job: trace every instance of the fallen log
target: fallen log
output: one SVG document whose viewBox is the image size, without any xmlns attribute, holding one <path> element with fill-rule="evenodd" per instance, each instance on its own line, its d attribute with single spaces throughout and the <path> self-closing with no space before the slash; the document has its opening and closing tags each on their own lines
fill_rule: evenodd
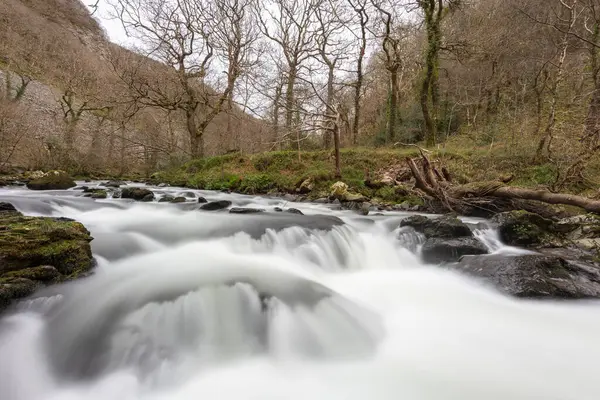
<svg viewBox="0 0 600 400">
<path fill-rule="evenodd" d="M 520 200 L 532 200 L 550 204 L 557 204 L 575 206 L 579 207 L 588 212 L 600 214 L 600 201 L 577 195 L 561 193 L 553 193 L 545 190 L 529 189 L 508 186 L 504 183 L 513 179 L 503 178 L 497 181 L 481 182 L 476 182 L 463 185 L 455 185 L 435 171 L 425 153 L 421 152 L 422 170 L 418 168 L 414 160 L 406 157 L 406 162 L 415 180 L 415 187 L 434 199 L 438 200 L 450 211 L 459 211 L 476 203 L 475 199 L 491 197 Z"/>
</svg>

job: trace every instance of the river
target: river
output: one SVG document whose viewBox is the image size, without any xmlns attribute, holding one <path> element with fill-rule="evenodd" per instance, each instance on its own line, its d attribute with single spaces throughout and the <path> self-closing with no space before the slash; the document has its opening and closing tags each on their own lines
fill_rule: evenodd
<svg viewBox="0 0 600 400">
<path fill-rule="evenodd" d="M 281 199 L 169 188 L 152 188 L 158 193 L 188 195 L 186 204 L 134 203 L 118 199 L 94 200 L 82 197 L 79 191 L 34 192 L 15 188 L 0 190 L 0 201 L 9 201 L 25 214 L 75 218 L 84 224 L 95 238 L 91 245 L 99 265 L 91 277 L 45 290 L 0 320 L 0 400 L 181 400 L 215 399 L 364 400 L 596 400 L 600 398 L 600 305 L 595 302 L 564 302 L 518 300 L 504 296 L 479 282 L 435 265 L 424 265 L 418 257 L 419 237 L 399 230 L 399 221 L 409 214 L 387 212 L 366 217 L 325 204 L 287 203 Z M 241 215 L 197 210 L 196 195 L 212 200 L 231 200 L 235 206 L 264 208 L 268 213 Z M 523 252 L 500 244 L 492 229 L 484 229 L 478 220 L 468 220 L 493 253 Z M 276 207 L 300 209 L 305 215 L 271 212 Z"/>
</svg>

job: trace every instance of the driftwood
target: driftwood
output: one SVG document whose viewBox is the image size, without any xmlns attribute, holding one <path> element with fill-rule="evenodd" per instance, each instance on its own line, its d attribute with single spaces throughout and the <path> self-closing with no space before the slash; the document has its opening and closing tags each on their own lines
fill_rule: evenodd
<svg viewBox="0 0 600 400">
<path fill-rule="evenodd" d="M 459 212 L 464 209 L 480 203 L 482 198 L 496 198 L 526 200 L 533 200 L 550 204 L 558 204 L 576 206 L 582 208 L 588 212 L 600 214 L 600 201 L 576 195 L 560 193 L 554 193 L 544 190 L 529 189 L 506 186 L 513 178 L 513 176 L 502 178 L 498 181 L 478 182 L 461 185 L 453 184 L 448 171 L 442 167 L 442 175 L 434 168 L 425 153 L 421 151 L 421 169 L 412 158 L 406 158 L 406 162 L 415 180 L 415 187 L 430 197 L 442 203 L 444 207 L 451 211 Z"/>
</svg>

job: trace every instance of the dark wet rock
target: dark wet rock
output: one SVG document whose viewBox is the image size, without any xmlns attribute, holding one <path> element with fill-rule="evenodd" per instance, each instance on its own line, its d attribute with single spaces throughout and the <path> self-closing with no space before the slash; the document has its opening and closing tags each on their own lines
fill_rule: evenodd
<svg viewBox="0 0 600 400">
<path fill-rule="evenodd" d="M 105 182 L 103 185 L 103 186 L 108 187 L 118 188 L 121 186 L 126 185 L 126 182 L 119 180 L 110 180 L 112 181 Z"/>
<path fill-rule="evenodd" d="M 181 197 L 176 197 L 171 200 L 170 202 L 173 203 L 185 203 L 187 198 L 179 196 Z"/>
<path fill-rule="evenodd" d="M 184 192 L 179 195 L 179 196 L 189 198 L 196 198 L 196 194 L 188 191 L 189 192 Z"/>
<path fill-rule="evenodd" d="M 285 212 L 293 214 L 304 215 L 304 214 L 301 210 L 294 208 L 290 208 L 286 210 L 285 211 Z"/>
<path fill-rule="evenodd" d="M 452 216 L 444 216 L 440 218 L 430 218 L 419 215 L 415 215 L 401 221 L 400 226 L 402 227 L 409 226 L 413 228 L 418 232 L 424 234 L 426 238 L 437 238 L 448 239 L 464 237 L 471 237 L 474 235 L 467 225 L 457 218 Z"/>
<path fill-rule="evenodd" d="M 207 203 L 208 201 L 203 197 L 198 197 L 198 203 Z"/>
<path fill-rule="evenodd" d="M 166 202 L 172 202 L 175 198 L 174 196 L 168 195 L 163 195 L 158 201 L 159 203 Z"/>
<path fill-rule="evenodd" d="M 323 198 L 319 198 L 315 200 L 314 199 L 314 203 L 320 204 L 324 204 L 329 203 L 329 199 L 326 197 L 321 197 Z"/>
<path fill-rule="evenodd" d="M 0 180 L 0 187 L 8 186 L 8 182 L 4 180 Z"/>
<path fill-rule="evenodd" d="M 161 183 L 156 186 L 162 188 L 166 187 L 169 187 L 169 184 L 165 183 Z"/>
<path fill-rule="evenodd" d="M 211 211 L 225 209 L 231 206 L 233 202 L 226 200 L 220 200 L 218 201 L 209 202 L 205 204 L 204 204 L 199 208 L 202 210 Z"/>
<path fill-rule="evenodd" d="M 250 208 L 234 207 L 229 210 L 229 213 L 236 214 L 251 214 L 260 213 L 265 211 L 264 209 Z"/>
<path fill-rule="evenodd" d="M 279 207 L 274 207 L 274 211 L 277 212 L 283 212 L 283 209 Z"/>
<path fill-rule="evenodd" d="M 492 218 L 492 222 L 498 225 L 498 230 L 500 238 L 505 244 L 523 247 L 549 247 L 561 245 L 562 233 L 555 230 L 553 221 L 537 214 L 521 210 L 517 210 L 498 214 Z"/>
<path fill-rule="evenodd" d="M 523 255 L 517 256 L 495 255 L 487 256 L 465 256 L 456 265 L 452 267 L 466 274 L 480 278 L 487 282 L 494 284 L 497 288 L 507 294 L 519 297 L 568 299 L 600 298 L 600 267 L 595 264 L 576 261 L 554 256 L 538 255 Z"/>
<path fill-rule="evenodd" d="M 7 212 L 17 212 L 16 208 L 10 203 L 2 202 L 0 202 L 0 213 Z"/>
<path fill-rule="evenodd" d="M 127 187 L 122 189 L 121 194 L 121 198 L 128 199 L 132 199 L 138 201 L 142 201 L 146 202 L 154 200 L 154 193 L 150 190 L 143 188 Z"/>
<path fill-rule="evenodd" d="M 2 309 L 15 299 L 27 296 L 38 288 L 50 282 L 72 279 L 82 276 L 90 270 L 94 264 L 90 246 L 91 236 L 85 227 L 79 223 L 66 218 L 28 217 L 22 215 L 7 203 L 0 203 L 0 309 Z"/>
<path fill-rule="evenodd" d="M 487 254 L 488 251 L 485 245 L 477 239 L 473 237 L 461 237 L 463 238 L 449 239 L 431 238 L 426 240 L 422 248 L 422 257 L 424 262 L 434 264 L 445 262 L 454 262 L 459 260 L 462 256 L 469 255 L 476 255 Z"/>
<path fill-rule="evenodd" d="M 27 187 L 32 190 L 62 190 L 72 188 L 77 185 L 69 175 L 62 171 L 51 171 L 46 174 L 40 178 L 29 181 Z"/>
<path fill-rule="evenodd" d="M 106 191 L 98 191 L 91 194 L 91 198 L 96 199 L 106 199 L 107 197 L 108 196 Z"/>
</svg>

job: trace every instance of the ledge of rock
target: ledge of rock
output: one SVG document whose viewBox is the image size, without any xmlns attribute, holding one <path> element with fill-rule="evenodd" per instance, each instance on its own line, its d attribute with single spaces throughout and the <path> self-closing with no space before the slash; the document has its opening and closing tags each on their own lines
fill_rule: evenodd
<svg viewBox="0 0 600 400">
<path fill-rule="evenodd" d="M 0 203 L 0 310 L 4 309 L 15 300 L 30 295 L 36 290 L 48 284 L 56 283 L 77 278 L 86 274 L 94 264 L 90 244 L 92 238 L 86 228 L 78 222 L 65 218 L 31 217 L 24 216 L 8 203 Z"/>
<path fill-rule="evenodd" d="M 231 206 L 233 202 L 225 200 L 224 200 L 220 200 L 218 201 L 208 202 L 204 204 L 200 207 L 201 210 L 205 210 L 210 211 L 225 209 Z"/>
<path fill-rule="evenodd" d="M 71 188 L 76 186 L 76 184 L 70 176 L 66 173 L 62 171 L 51 171 L 41 176 L 36 175 L 36 178 L 29 181 L 27 187 L 32 190 L 62 190 Z"/>
<path fill-rule="evenodd" d="M 516 256 L 496 255 L 480 256 L 464 256 L 453 268 L 469 275 L 477 277 L 494 285 L 503 292 L 518 297 L 567 299 L 600 298 L 600 265 L 571 260 L 560 257 L 543 255 L 524 255 Z"/>
<path fill-rule="evenodd" d="M 415 215 L 401 221 L 400 225 L 401 227 L 410 226 L 418 232 L 423 234 L 427 238 L 452 239 L 462 237 L 472 237 L 473 233 L 467 225 L 457 218 L 453 216 L 444 216 L 440 218 L 430 218 L 419 215 Z"/>
<path fill-rule="evenodd" d="M 154 200 L 154 193 L 150 190 L 143 188 L 128 187 L 122 189 L 121 194 L 121 198 L 126 199 L 132 199 L 138 201 L 150 202 Z"/>
<path fill-rule="evenodd" d="M 477 239 L 473 237 L 460 237 L 462 238 L 448 239 L 430 238 L 424 243 L 421 251 L 423 260 L 424 262 L 434 264 L 445 262 L 454 262 L 459 260 L 462 256 L 469 255 L 476 255 L 487 254 L 488 251 L 485 245 Z"/>
</svg>

